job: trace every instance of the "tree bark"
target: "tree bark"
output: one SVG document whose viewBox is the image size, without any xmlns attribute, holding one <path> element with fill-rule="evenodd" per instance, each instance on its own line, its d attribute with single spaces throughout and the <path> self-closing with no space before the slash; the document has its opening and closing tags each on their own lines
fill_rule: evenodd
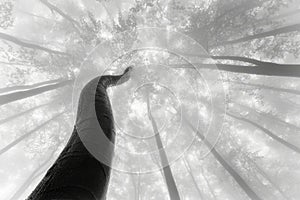
<svg viewBox="0 0 300 200">
<path fill-rule="evenodd" d="M 4 33 L 1 33 L 0 31 L 0 39 L 8 41 L 23 47 L 32 49 L 36 50 L 40 50 L 46 52 L 50 54 L 55 54 L 65 56 L 70 56 L 70 54 L 63 52 L 55 50 L 50 49 L 45 47 L 39 46 L 40 45 L 25 42 L 20 39 L 17 38 Z"/>
<path fill-rule="evenodd" d="M 79 100 L 76 123 L 72 134 L 66 146 L 53 165 L 48 171 L 43 179 L 29 197 L 28 200 L 51 200 L 55 199 L 60 200 L 66 199 L 73 200 L 96 200 L 105 199 L 110 173 L 110 165 L 112 161 L 113 153 L 113 146 L 115 138 L 115 134 L 113 122 L 113 116 L 109 99 L 106 89 L 111 86 L 120 84 L 130 79 L 125 69 L 125 73 L 118 76 L 104 76 L 98 77 L 92 80 L 82 89 Z M 108 143 L 105 141 L 98 141 L 99 137 L 102 139 L 106 139 Z M 97 155 L 93 150 L 90 145 L 95 148 Z M 105 160 L 99 160 L 99 156 Z"/>
<path fill-rule="evenodd" d="M 211 152 L 216 159 L 225 169 L 233 178 L 236 182 L 243 190 L 248 196 L 251 200 L 262 200 L 252 189 L 240 175 L 230 166 L 227 162 L 218 152 L 212 145 L 204 136 L 204 135 L 199 132 L 190 122 L 183 117 L 183 119 L 189 127 L 190 129 L 196 133 L 200 140 L 202 140 L 206 146 L 210 149 L 211 149 Z"/>
<path fill-rule="evenodd" d="M 153 130 L 155 134 L 156 143 L 158 148 L 161 161 L 161 164 L 163 168 L 164 176 L 166 181 L 167 187 L 169 194 L 170 199 L 173 200 L 180 200 L 180 196 L 170 167 L 169 164 L 167 156 L 163 146 L 155 120 L 152 115 L 150 105 L 149 95 L 148 94 L 147 101 L 148 117 L 152 124 Z"/>
<path fill-rule="evenodd" d="M 241 117 L 235 115 L 228 112 L 226 114 L 231 117 L 239 120 L 242 121 L 246 122 L 260 129 L 261 130 L 274 140 L 280 143 L 290 149 L 300 154 L 300 148 L 288 142 L 276 135 L 272 132 L 260 125 L 248 119 Z"/>
<path fill-rule="evenodd" d="M 0 95 L 0 106 L 5 104 L 13 102 L 18 100 L 27 98 L 33 96 L 49 91 L 60 88 L 64 86 L 72 84 L 75 81 L 73 80 L 64 80 L 64 81 L 57 83 L 44 86 L 28 90 L 24 91 L 21 91 L 3 95 Z"/>
<path fill-rule="evenodd" d="M 271 36 L 276 36 L 281 34 L 293 32 L 298 31 L 300 31 L 300 24 L 295 24 L 293 25 L 287 26 L 269 31 L 268 31 L 261 33 L 248 36 L 247 36 L 243 38 L 232 40 L 220 43 L 213 46 L 211 47 L 217 47 L 222 46 L 235 44 L 250 41 L 255 39 L 259 39 Z"/>
</svg>

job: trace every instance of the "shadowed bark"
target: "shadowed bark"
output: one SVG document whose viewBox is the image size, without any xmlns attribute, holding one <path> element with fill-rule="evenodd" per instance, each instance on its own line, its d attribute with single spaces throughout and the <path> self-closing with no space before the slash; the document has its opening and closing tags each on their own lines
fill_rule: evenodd
<svg viewBox="0 0 300 200">
<path fill-rule="evenodd" d="M 16 92 L 8 94 L 0 95 L 0 106 L 5 104 L 13 102 L 18 100 L 27 98 L 33 96 L 49 91 L 60 88 L 64 86 L 72 84 L 75 81 L 73 80 L 65 80 L 58 83 L 48 85 L 32 89 L 29 90 Z"/>
<path fill-rule="evenodd" d="M 163 172 L 169 194 L 170 199 L 173 200 L 180 200 L 180 196 L 170 167 L 169 164 L 167 156 L 163 146 L 155 120 L 152 115 L 150 105 L 149 94 L 147 98 L 147 103 L 148 117 L 152 124 L 153 129 L 155 136 L 155 138 L 161 161 L 161 167 L 163 167 Z"/>
<path fill-rule="evenodd" d="M 246 122 L 256 127 L 261 130 L 265 133 L 270 137 L 283 145 L 292 150 L 300 154 L 300 148 L 288 142 L 276 135 L 272 132 L 260 125 L 259 124 L 252 121 L 248 119 L 241 117 L 235 115 L 228 112 L 226 114 L 231 117 L 239 120 L 242 121 Z"/>
<path fill-rule="evenodd" d="M 0 39 L 8 41 L 18 45 L 24 47 L 36 50 L 40 50 L 51 54 L 55 54 L 65 56 L 69 56 L 70 54 L 63 52 L 55 50 L 54 50 L 34 44 L 22 41 L 22 40 L 17 38 L 4 33 L 1 33 L 0 31 Z"/>
<path fill-rule="evenodd" d="M 206 146 L 210 149 L 212 154 L 216 159 L 225 169 L 233 178 L 236 182 L 243 190 L 246 193 L 250 199 L 255 200 L 262 200 L 252 189 L 238 173 L 230 166 L 227 162 L 218 152 L 212 145 L 204 136 L 204 135 L 199 132 L 190 122 L 183 117 L 183 119 L 190 129 L 196 133 L 200 140 L 202 140 Z"/>
<path fill-rule="evenodd" d="M 235 44 L 250 41 L 255 39 L 259 39 L 271 36 L 276 36 L 281 34 L 293 32 L 298 31 L 300 31 L 300 24 L 295 24 L 293 25 L 287 26 L 269 31 L 244 37 L 244 38 L 237 39 L 224 42 L 222 42 L 216 45 L 212 46 L 213 47 L 217 47 L 222 46 Z"/>
<path fill-rule="evenodd" d="M 115 138 L 115 134 L 113 122 L 113 116 L 109 99 L 106 89 L 111 86 L 121 84 L 129 79 L 131 68 L 127 68 L 123 74 L 118 76 L 103 76 L 95 78 L 85 85 L 81 92 L 78 105 L 76 124 L 72 134 L 66 146 L 53 165 L 48 171 L 45 176 L 29 197 L 28 200 L 51 200 L 55 199 L 60 200 L 64 199 L 75 200 L 96 200 L 105 199 L 110 173 L 110 166 L 113 155 L 113 146 Z M 107 139 L 107 141 L 98 141 L 99 137 L 102 139 Z M 96 155 L 90 145 L 96 149 Z M 99 155 L 106 160 L 99 160 Z"/>
<path fill-rule="evenodd" d="M 13 147 L 22 141 L 26 138 L 30 136 L 37 131 L 42 128 L 46 125 L 48 124 L 65 113 L 66 112 L 61 112 L 45 122 L 38 126 L 32 130 L 26 133 L 15 140 L 0 150 L 0 155 L 6 152 Z"/>
</svg>

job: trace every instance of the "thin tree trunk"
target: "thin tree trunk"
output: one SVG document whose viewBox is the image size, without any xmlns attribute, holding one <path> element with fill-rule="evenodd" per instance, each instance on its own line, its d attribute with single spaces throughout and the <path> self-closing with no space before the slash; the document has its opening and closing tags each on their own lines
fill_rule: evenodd
<svg viewBox="0 0 300 200">
<path fill-rule="evenodd" d="M 42 172 L 45 172 L 42 170 L 41 172 L 41 169 L 45 167 L 53 158 L 54 154 L 56 150 L 56 149 L 52 151 L 49 157 L 34 170 L 25 181 L 14 194 L 10 199 L 11 200 L 16 200 L 20 198 L 21 196 L 30 185 L 35 178 Z"/>
<path fill-rule="evenodd" d="M 21 91 L 13 93 L 2 95 L 0 95 L 0 106 L 5 104 L 13 102 L 18 100 L 27 98 L 33 96 L 49 91 L 60 88 L 64 86 L 72 84 L 75 81 L 73 80 L 66 80 L 61 82 L 53 84 L 40 87 L 25 91 Z"/>
<path fill-rule="evenodd" d="M 241 117 L 235 115 L 228 112 L 225 114 L 231 117 L 239 120 L 242 121 L 246 122 L 260 129 L 261 130 L 274 140 L 275 140 L 288 148 L 300 154 L 300 148 L 290 143 L 279 137 L 272 132 L 260 125 L 248 119 Z"/>
<path fill-rule="evenodd" d="M 208 187 L 210 192 L 214 199 L 215 200 L 217 200 L 217 198 L 212 187 L 211 186 L 207 178 L 204 173 L 203 167 L 201 167 L 201 173 Z"/>
<path fill-rule="evenodd" d="M 66 146 L 53 165 L 48 171 L 45 176 L 29 197 L 28 200 L 42 200 L 65 199 L 76 200 L 74 199 L 91 200 L 96 200 L 105 199 L 110 173 L 110 167 L 113 155 L 115 136 L 112 111 L 108 95 L 106 89 L 111 86 L 121 84 L 129 79 L 129 69 L 126 69 L 123 75 L 115 76 L 104 76 L 98 77 L 90 81 L 81 91 L 78 107 L 76 123 L 72 134 Z"/>
<path fill-rule="evenodd" d="M 243 65 L 221 64 L 213 64 L 197 63 L 194 63 L 190 64 L 174 64 L 168 65 L 175 69 L 177 68 L 194 69 L 205 69 L 218 70 L 237 73 L 251 74 L 269 76 L 274 76 L 293 77 L 300 77 L 300 65 L 292 65 L 294 64 L 287 65 L 275 64 L 277 63 L 260 66 L 247 66 Z"/>
<path fill-rule="evenodd" d="M 292 129 L 294 129 L 298 131 L 300 130 L 300 127 L 297 126 L 293 124 L 287 122 L 279 118 L 267 113 L 264 113 L 260 111 L 258 111 L 248 106 L 240 104 L 241 103 L 234 102 L 240 106 L 249 110 L 252 112 L 256 112 L 255 113 L 263 116 L 264 117 L 274 120 L 276 122 L 278 122 Z"/>
<path fill-rule="evenodd" d="M 265 32 L 248 36 L 247 36 L 243 38 L 232 40 L 224 42 L 222 42 L 216 45 L 212 46 L 213 47 L 217 47 L 222 46 L 235 44 L 250 41 L 255 39 L 259 39 L 271 36 L 276 36 L 281 34 L 293 32 L 298 31 L 300 31 L 300 24 L 293 24 L 295 25 L 291 25 Z"/>
<path fill-rule="evenodd" d="M 147 101 L 148 117 L 152 124 L 153 130 L 155 134 L 156 143 L 158 148 L 161 161 L 161 164 L 163 168 L 164 176 L 166 181 L 167 187 L 169 194 L 171 200 L 180 200 L 180 196 L 174 179 L 171 169 L 169 165 L 168 159 L 161 140 L 157 126 L 155 120 L 152 115 L 150 105 L 149 95 L 148 93 Z"/>
<path fill-rule="evenodd" d="M 70 54 L 63 52 L 55 50 L 50 49 L 45 47 L 39 46 L 40 45 L 25 42 L 20 39 L 17 38 L 4 33 L 1 33 L 0 31 L 0 39 L 8 41 L 23 47 L 32 49 L 36 50 L 40 50 L 51 54 L 55 54 L 65 56 L 70 56 Z"/>
<path fill-rule="evenodd" d="M 22 141 L 26 138 L 30 136 L 37 131 L 42 128 L 46 125 L 53 121 L 55 119 L 59 117 L 65 113 L 66 112 L 62 112 L 60 113 L 55 115 L 55 116 L 43 123 L 32 130 L 26 133 L 15 140 L 0 150 L 0 155 L 6 152 L 16 145 Z"/>
<path fill-rule="evenodd" d="M 196 188 L 201 200 L 204 200 L 204 198 L 200 189 L 198 185 L 196 180 L 195 179 L 191 170 L 191 168 L 188 161 L 186 160 L 184 156 L 183 157 L 183 161 L 186 168 L 190 176 L 191 177 L 194 184 Z"/>
<path fill-rule="evenodd" d="M 227 162 L 218 152 L 208 140 L 207 141 L 203 134 L 201 134 L 183 115 L 183 119 L 189 127 L 190 129 L 196 133 L 200 140 L 202 140 L 206 146 L 210 149 L 211 149 L 211 152 L 216 159 L 225 169 L 233 178 L 236 182 L 243 190 L 248 196 L 250 199 L 255 200 L 262 200 L 252 189 L 238 173 L 230 166 Z"/>
<path fill-rule="evenodd" d="M 35 107 L 31 108 L 27 110 L 16 114 L 1 120 L 0 121 L 0 125 L 5 123 L 18 117 L 22 116 L 31 112 L 45 106 L 49 105 L 55 101 L 54 99 L 54 101 L 47 103 L 39 105 Z"/>
<path fill-rule="evenodd" d="M 299 90 L 289 89 L 275 87 L 263 85 L 260 84 L 248 83 L 233 81 L 225 81 L 227 82 L 240 85 L 250 86 L 257 87 L 259 89 L 265 89 L 274 91 L 278 92 L 282 92 L 291 94 L 300 95 L 300 91 Z"/>
<path fill-rule="evenodd" d="M 52 4 L 47 1 L 49 0 L 40 0 L 42 4 L 43 4 L 47 7 L 53 12 L 54 11 L 56 12 L 65 19 L 69 22 L 76 31 L 79 35 L 80 33 L 80 29 L 79 31 L 80 24 L 75 20 L 71 17 L 69 16 L 60 9 L 55 6 Z"/>
<path fill-rule="evenodd" d="M 256 162 L 247 157 L 246 159 L 252 164 L 253 164 L 260 174 L 263 175 L 263 176 L 277 191 L 287 200 L 291 199 L 287 196 L 286 195 L 282 190 L 270 177 L 260 166 L 258 166 Z"/>
<path fill-rule="evenodd" d="M 33 84 L 29 85 L 16 86 L 12 86 L 4 88 L 0 88 L 0 93 L 13 92 L 11 91 L 20 90 L 24 90 L 31 89 L 44 85 L 54 83 L 61 81 L 63 80 L 61 79 L 56 79 L 54 80 L 46 81 Z"/>
</svg>

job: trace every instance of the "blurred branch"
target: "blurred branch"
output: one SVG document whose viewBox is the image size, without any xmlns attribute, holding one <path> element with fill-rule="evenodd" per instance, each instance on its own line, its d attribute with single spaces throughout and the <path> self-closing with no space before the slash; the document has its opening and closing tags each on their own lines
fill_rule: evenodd
<svg viewBox="0 0 300 200">
<path fill-rule="evenodd" d="M 70 54 L 63 52 L 55 50 L 54 50 L 44 47 L 34 44 L 25 42 L 20 39 L 17 38 L 4 33 L 1 33 L 0 31 L 0 39 L 8 41 L 18 45 L 24 47 L 32 49 L 44 51 L 51 54 L 56 54 L 66 56 L 70 56 Z"/>
</svg>

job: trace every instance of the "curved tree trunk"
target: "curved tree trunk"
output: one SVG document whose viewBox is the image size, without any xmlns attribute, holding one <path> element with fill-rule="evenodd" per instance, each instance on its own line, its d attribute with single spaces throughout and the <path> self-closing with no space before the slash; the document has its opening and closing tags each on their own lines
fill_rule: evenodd
<svg viewBox="0 0 300 200">
<path fill-rule="evenodd" d="M 110 166 L 113 155 L 113 145 L 109 146 L 111 142 L 114 143 L 115 135 L 113 123 L 113 117 L 110 103 L 108 95 L 106 91 L 107 87 L 114 85 L 120 84 L 128 80 L 128 76 L 122 76 L 126 73 L 122 75 L 116 76 L 104 76 L 96 78 L 89 82 L 81 91 L 78 107 L 76 123 L 72 134 L 66 146 L 53 165 L 39 184 L 29 197 L 28 200 L 51 200 L 55 199 L 60 200 L 66 199 L 71 200 L 97 200 L 104 199 L 108 184 L 110 173 Z M 95 154 L 90 154 L 91 150 L 89 145 L 95 145 L 96 150 L 100 150 L 99 154 L 105 159 L 105 163 L 101 160 L 97 159 Z M 103 135 L 109 144 L 102 141 L 94 141 Z"/>
</svg>

